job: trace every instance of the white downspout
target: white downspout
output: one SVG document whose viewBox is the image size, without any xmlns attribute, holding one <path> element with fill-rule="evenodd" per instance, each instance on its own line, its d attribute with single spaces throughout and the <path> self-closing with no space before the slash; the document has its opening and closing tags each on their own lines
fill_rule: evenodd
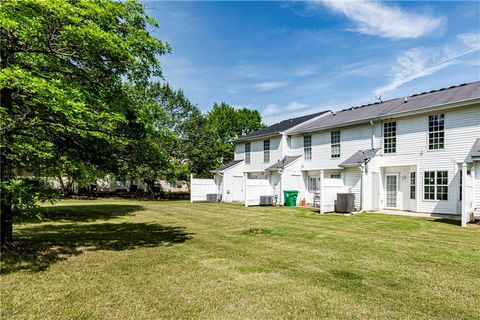
<svg viewBox="0 0 480 320">
<path fill-rule="evenodd" d="M 469 211 L 468 204 L 469 196 L 471 196 L 467 194 L 467 164 L 464 162 L 462 165 L 461 173 L 462 177 L 462 199 L 461 206 L 462 204 L 461 220 L 461 225 L 462 227 L 466 227 L 468 222 L 469 222 L 469 217 L 468 215 Z"/>
</svg>

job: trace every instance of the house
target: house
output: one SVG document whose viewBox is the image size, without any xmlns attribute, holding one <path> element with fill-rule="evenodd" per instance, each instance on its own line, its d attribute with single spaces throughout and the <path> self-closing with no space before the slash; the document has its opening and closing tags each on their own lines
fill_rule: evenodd
<svg viewBox="0 0 480 320">
<path fill-rule="evenodd" d="M 252 183 L 260 184 L 256 189 L 261 189 L 262 183 L 268 190 L 263 193 L 276 195 L 279 199 L 281 198 L 280 175 L 277 170 L 272 169 L 283 161 L 283 167 L 289 167 L 294 161 L 302 157 L 298 156 L 293 158 L 288 156 L 290 148 L 288 133 L 303 124 L 307 124 L 311 122 L 322 118 L 331 112 L 325 111 L 292 119 L 288 119 L 238 138 L 234 141 L 235 145 L 235 155 L 233 161 L 217 169 L 213 170 L 215 183 L 217 191 L 221 196 L 222 201 L 227 202 L 245 202 L 245 188 L 244 175 L 247 174 L 249 179 L 256 179 Z M 258 192 L 250 192 L 249 194 L 254 196 L 253 204 L 260 198 Z"/>
<path fill-rule="evenodd" d="M 355 193 L 355 209 L 359 211 L 391 210 L 433 214 L 461 215 L 464 224 L 480 211 L 480 82 L 474 82 L 350 108 L 335 112 L 330 111 L 305 117 L 306 119 L 282 130 L 275 129 L 280 123 L 234 140 L 235 153 L 233 162 L 214 172 L 223 201 L 244 201 L 246 205 L 258 203 L 259 193 L 278 196 L 279 204 L 283 203 L 283 190 L 299 190 L 298 202 L 303 198 L 308 203 L 312 203 L 315 195 L 320 198 L 320 212 L 333 211 L 336 194 L 340 192 Z"/>
</svg>

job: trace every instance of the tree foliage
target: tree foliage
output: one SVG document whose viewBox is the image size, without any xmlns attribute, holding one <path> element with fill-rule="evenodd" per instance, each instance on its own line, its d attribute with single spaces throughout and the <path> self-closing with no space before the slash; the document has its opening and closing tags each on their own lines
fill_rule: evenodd
<svg viewBox="0 0 480 320">
<path fill-rule="evenodd" d="M 156 26 L 156 22 L 145 14 L 143 6 L 135 1 L 116 2 L 107 0 L 94 1 L 36 0 L 5 0 L 0 3 L 0 34 L 1 142 L 2 182 L 7 182 L 26 171 L 40 175 L 76 170 L 87 167 L 97 171 L 119 173 L 121 169 L 136 162 L 143 162 L 145 156 L 158 160 L 166 158 L 166 151 L 151 141 L 161 133 L 152 123 L 151 119 L 159 116 L 150 109 L 151 105 L 139 103 L 125 88 L 125 82 L 136 84 L 146 83 L 152 77 L 162 77 L 158 57 L 170 51 L 169 46 L 151 36 L 147 30 L 149 26 Z M 12 202 L 2 191 L 1 203 L 2 215 L 2 246 L 11 246 Z M 146 139 L 141 156 L 131 151 Z"/>
<path fill-rule="evenodd" d="M 169 45 L 151 36 L 148 30 L 157 27 L 157 22 L 145 14 L 143 4 L 133 0 L 122 1 L 104 0 L 2 0 L 0 4 L 0 69 L 1 227 L 1 246 L 8 249 L 12 246 L 12 222 L 14 213 L 31 211 L 37 202 L 51 199 L 50 195 L 39 191 L 40 185 L 34 187 L 18 179 L 27 172 L 39 177 L 57 177 L 62 184 L 66 175 L 68 184 L 74 181 L 87 183 L 107 174 L 124 179 L 139 178 L 151 184 L 157 179 L 186 179 L 190 172 L 200 175 L 209 175 L 209 171 L 232 158 L 233 150 L 229 140 L 262 127 L 259 112 L 246 109 L 235 109 L 224 103 L 216 104 L 206 116 L 187 99 L 181 90 L 173 90 L 169 85 L 151 81 L 162 79 L 159 57 L 171 51 Z"/>
</svg>

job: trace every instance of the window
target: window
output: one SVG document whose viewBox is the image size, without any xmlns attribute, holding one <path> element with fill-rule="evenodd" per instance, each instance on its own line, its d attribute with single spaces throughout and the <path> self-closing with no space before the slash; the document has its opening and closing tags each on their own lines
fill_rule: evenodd
<svg viewBox="0 0 480 320">
<path fill-rule="evenodd" d="M 384 144 L 383 142 L 384 153 L 396 153 L 396 122 L 387 122 L 389 123 L 384 123 Z"/>
<path fill-rule="evenodd" d="M 411 172 L 410 175 L 410 199 L 415 200 L 416 198 L 416 172 Z"/>
<path fill-rule="evenodd" d="M 304 159 L 307 160 L 311 160 L 312 158 L 311 137 L 312 138 L 311 136 L 304 136 Z"/>
<path fill-rule="evenodd" d="M 270 140 L 264 140 L 263 144 L 264 154 L 264 160 L 263 158 L 264 163 L 266 163 L 270 162 Z"/>
<path fill-rule="evenodd" d="M 309 176 L 308 179 L 308 188 L 309 192 L 314 192 L 319 191 L 319 178 L 315 176 Z"/>
<path fill-rule="evenodd" d="M 424 171 L 424 200 L 448 200 L 448 171 Z"/>
<path fill-rule="evenodd" d="M 340 131 L 332 131 L 331 134 L 331 157 L 334 158 L 339 158 L 340 156 Z"/>
<path fill-rule="evenodd" d="M 251 146 L 250 142 L 246 142 L 248 143 L 245 143 L 245 162 L 246 164 L 250 164 L 251 156 L 250 152 L 251 150 Z"/>
<path fill-rule="evenodd" d="M 332 179 L 341 179 L 341 174 L 331 174 L 330 177 Z"/>
<path fill-rule="evenodd" d="M 445 132 L 444 129 L 444 114 L 435 115 L 429 116 L 429 137 L 428 146 L 429 150 L 433 150 L 444 149 Z"/>
</svg>

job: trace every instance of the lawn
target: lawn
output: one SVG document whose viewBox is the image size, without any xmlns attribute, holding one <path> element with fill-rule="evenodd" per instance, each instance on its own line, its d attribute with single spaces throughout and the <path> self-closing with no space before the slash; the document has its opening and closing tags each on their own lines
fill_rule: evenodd
<svg viewBox="0 0 480 320">
<path fill-rule="evenodd" d="M 424 318 L 469 319 L 480 318 L 480 228 L 461 228 L 454 221 L 371 214 L 348 216 L 331 214 L 319 215 L 309 208 L 243 207 L 239 205 L 174 202 L 115 201 L 94 200 L 90 201 L 64 201 L 47 209 L 43 222 L 24 222 L 15 224 L 15 237 L 21 250 L 16 254 L 2 256 L 1 297 L 2 319 L 146 319 L 189 318 L 230 319 L 261 318 L 377 318 L 420 319 Z"/>
</svg>

